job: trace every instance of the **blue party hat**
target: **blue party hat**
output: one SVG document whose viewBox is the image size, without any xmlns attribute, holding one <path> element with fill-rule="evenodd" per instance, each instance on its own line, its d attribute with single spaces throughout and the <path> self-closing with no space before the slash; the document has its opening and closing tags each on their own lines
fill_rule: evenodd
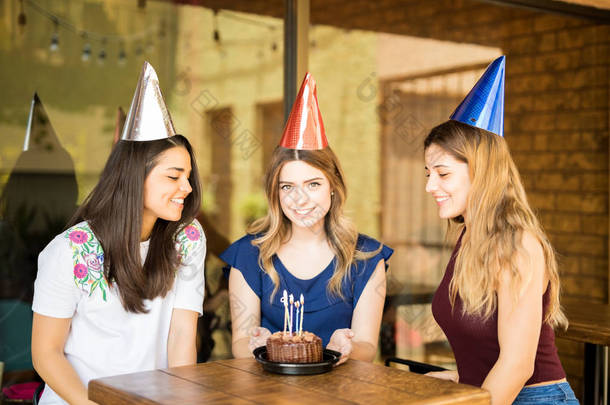
<svg viewBox="0 0 610 405">
<path fill-rule="evenodd" d="M 489 131 L 503 137 L 504 99 L 505 65 L 505 56 L 501 56 L 492 62 L 488 67 L 483 75 L 465 98 L 449 118 L 457 121 Z"/>
</svg>

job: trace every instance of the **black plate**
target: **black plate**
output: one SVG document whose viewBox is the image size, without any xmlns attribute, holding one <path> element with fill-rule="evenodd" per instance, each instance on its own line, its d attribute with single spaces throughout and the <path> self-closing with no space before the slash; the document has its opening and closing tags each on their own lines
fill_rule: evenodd
<svg viewBox="0 0 610 405">
<path fill-rule="evenodd" d="M 267 360 L 267 351 L 266 346 L 262 346 L 255 349 L 253 353 L 257 361 L 262 364 L 264 370 L 277 374 L 294 375 L 309 375 L 325 373 L 333 369 L 334 364 L 338 362 L 341 356 L 341 353 L 328 349 L 323 349 L 323 361 L 318 363 L 280 363 Z"/>
</svg>

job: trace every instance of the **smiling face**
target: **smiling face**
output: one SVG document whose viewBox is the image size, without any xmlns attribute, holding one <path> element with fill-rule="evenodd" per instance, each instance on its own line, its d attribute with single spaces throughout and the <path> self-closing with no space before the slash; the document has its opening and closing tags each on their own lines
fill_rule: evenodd
<svg viewBox="0 0 610 405">
<path fill-rule="evenodd" d="M 331 205 L 331 189 L 329 180 L 322 171 L 302 161 L 289 161 L 283 165 L 279 175 L 279 195 L 280 205 L 284 214 L 291 221 L 293 226 L 306 227 L 310 228 L 320 226 L 329 210 Z"/>
<path fill-rule="evenodd" d="M 426 185 L 426 192 L 430 193 L 434 198 L 439 208 L 439 217 L 445 219 L 451 219 L 460 216 L 465 216 L 466 212 L 468 196 L 470 191 L 471 185 L 469 174 L 468 164 L 457 159 L 436 144 L 432 144 L 425 150 L 425 168 L 428 179 Z"/>
<path fill-rule="evenodd" d="M 177 221 L 181 218 L 184 205 L 184 199 L 193 191 L 189 182 L 191 170 L 191 160 L 188 151 L 182 147 L 172 147 L 158 155 L 156 164 L 145 179 L 143 196 L 143 236 L 148 235 L 158 217 L 168 221 Z"/>
</svg>

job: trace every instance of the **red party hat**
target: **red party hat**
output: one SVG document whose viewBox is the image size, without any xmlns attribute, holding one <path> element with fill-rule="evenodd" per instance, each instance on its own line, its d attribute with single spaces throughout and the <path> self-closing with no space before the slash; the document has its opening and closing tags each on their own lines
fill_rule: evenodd
<svg viewBox="0 0 610 405">
<path fill-rule="evenodd" d="M 288 119 L 279 145 L 284 148 L 302 150 L 315 150 L 324 149 L 328 144 L 320 111 L 317 98 L 317 93 L 315 80 L 311 74 L 307 73 L 304 79 Z"/>
</svg>

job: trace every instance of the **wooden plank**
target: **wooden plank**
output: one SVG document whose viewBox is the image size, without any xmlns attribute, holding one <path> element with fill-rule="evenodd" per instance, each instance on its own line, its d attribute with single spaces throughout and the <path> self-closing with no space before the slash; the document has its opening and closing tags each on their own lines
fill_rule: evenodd
<svg viewBox="0 0 610 405">
<path fill-rule="evenodd" d="M 337 373 L 348 375 L 354 380 L 352 384 L 373 383 L 384 388 L 404 392 L 421 397 L 420 404 L 428 404 L 460 403 L 477 404 L 490 404 L 490 398 L 489 393 L 477 387 L 463 384 L 458 384 L 448 381 L 409 372 L 394 368 L 381 366 L 355 360 L 350 360 L 345 364 L 346 368 L 337 367 Z"/>
<path fill-rule="evenodd" d="M 316 392 L 334 396 L 358 404 L 368 404 L 372 402 L 389 403 L 396 401 L 418 404 L 441 404 L 448 403 L 489 404 L 490 398 L 489 393 L 476 387 L 462 384 L 457 384 L 447 381 L 424 376 L 397 369 L 355 360 L 351 360 L 327 373 L 314 376 L 288 376 L 274 375 L 263 371 L 261 366 L 248 359 L 221 361 L 220 363 L 262 376 L 273 376 L 273 379 L 284 384 L 295 384 Z"/>
<path fill-rule="evenodd" d="M 143 404 L 171 404 L 202 403 L 219 405 L 224 404 L 251 404 L 252 402 L 223 392 L 216 389 L 198 386 L 186 380 L 171 375 L 159 370 L 150 371 L 109 377 L 93 380 L 89 383 L 88 392 L 89 399 L 102 405 Z"/>
<path fill-rule="evenodd" d="M 320 405 L 321 403 L 328 404 L 346 404 L 351 403 L 337 397 L 334 393 L 330 394 L 312 391 L 309 386 L 309 379 L 313 376 L 289 376 L 299 382 L 295 384 L 289 384 L 280 376 L 270 373 L 262 372 L 261 366 L 252 359 L 237 359 L 233 360 L 199 364 L 194 366 L 175 368 L 164 370 L 172 375 L 189 381 L 203 387 L 212 387 L 226 393 L 251 400 L 257 403 L 272 404 L 280 405 L 292 400 L 302 404 Z M 231 366 L 232 362 L 239 363 L 238 367 Z"/>
<path fill-rule="evenodd" d="M 362 381 L 356 381 L 348 374 L 339 373 L 338 371 L 344 369 L 349 362 L 332 370 L 328 373 L 309 376 L 288 376 L 271 374 L 263 370 L 261 366 L 253 362 L 235 364 L 231 362 L 229 366 L 237 367 L 241 370 L 246 370 L 263 378 L 271 380 L 280 385 L 306 388 L 312 395 L 320 394 L 356 404 L 369 404 L 373 402 L 384 403 L 400 402 L 417 403 L 422 397 L 408 392 L 404 392 L 388 389 L 383 385 Z M 383 366 L 377 366 L 379 369 L 383 370 Z"/>
</svg>

